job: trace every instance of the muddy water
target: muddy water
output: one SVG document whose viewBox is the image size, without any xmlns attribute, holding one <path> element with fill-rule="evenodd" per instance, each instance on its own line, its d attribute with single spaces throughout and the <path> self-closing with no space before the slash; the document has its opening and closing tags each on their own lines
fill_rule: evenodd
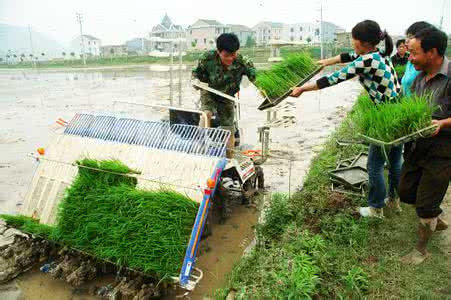
<svg viewBox="0 0 451 300">
<path fill-rule="evenodd" d="M 204 297 L 213 295 L 216 289 L 225 286 L 226 282 L 226 275 L 231 272 L 234 265 L 238 262 L 244 251 L 254 237 L 253 226 L 257 223 L 258 213 L 257 208 L 241 206 L 233 207 L 231 217 L 223 224 L 215 224 L 213 227 L 213 234 L 201 242 L 201 253 L 196 263 L 196 267 L 202 270 L 204 274 L 204 278 L 200 282 L 191 296 L 192 299 L 203 299 Z"/>
<path fill-rule="evenodd" d="M 85 285 L 78 289 L 75 289 L 68 284 L 62 281 L 53 279 L 51 276 L 43 275 L 37 268 L 16 279 L 17 285 L 22 292 L 23 299 L 30 300 L 64 299 L 79 300 L 94 300 L 99 298 L 90 294 L 89 289 L 90 285 Z M 101 285 L 106 284 L 114 279 L 111 278 L 102 278 L 97 280 L 96 284 Z"/>
<path fill-rule="evenodd" d="M 36 166 L 26 155 L 40 146 L 45 146 L 57 126 L 54 121 L 60 117 L 69 121 L 76 112 L 104 112 L 123 113 L 135 118 L 157 119 L 163 116 L 161 112 L 146 108 L 121 104 L 114 101 L 125 101 L 141 103 L 169 105 L 169 73 L 151 70 L 146 66 L 80 70 L 36 71 L 32 70 L 0 71 L 0 213 L 15 213 L 19 211 Z M 240 95 L 242 143 L 258 148 L 257 127 L 270 124 L 272 157 L 264 164 L 266 186 L 272 191 L 293 191 L 301 185 L 311 160 L 319 147 L 340 122 L 360 91 L 359 84 L 354 81 L 343 83 L 336 87 L 302 95 L 299 99 L 289 98 L 277 108 L 268 123 L 267 113 L 256 110 L 262 100 L 255 88 L 244 79 Z M 225 283 L 225 274 L 229 272 L 252 238 L 252 225 L 256 224 L 257 214 L 253 209 L 238 206 L 225 224 L 215 226 L 213 235 L 203 241 L 211 249 L 200 256 L 197 265 L 204 271 L 204 276 L 192 298 L 200 299 L 205 295 L 210 295 Z M 20 278 L 19 283 L 28 299 L 82 299 L 88 299 L 86 294 L 76 295 L 73 290 L 61 282 L 52 280 L 45 274 L 34 272 Z M 179 100 L 176 75 L 174 79 L 174 93 L 172 105 L 195 108 L 199 93 L 189 85 L 189 71 L 183 71 L 181 104 Z"/>
</svg>

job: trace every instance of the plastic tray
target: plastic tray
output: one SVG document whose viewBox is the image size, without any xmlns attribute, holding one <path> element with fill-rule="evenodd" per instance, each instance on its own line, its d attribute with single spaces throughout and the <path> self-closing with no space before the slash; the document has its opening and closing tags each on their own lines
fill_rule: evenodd
<svg viewBox="0 0 451 300">
<path fill-rule="evenodd" d="M 368 176 L 367 172 L 364 168 L 357 166 L 351 166 L 353 167 L 348 167 L 336 169 L 329 172 L 332 182 L 339 183 L 354 190 L 359 188 L 362 184 L 368 181 Z"/>
<path fill-rule="evenodd" d="M 387 148 L 400 145 L 420 138 L 426 138 L 431 136 L 431 135 L 436 129 L 439 125 L 434 124 L 402 137 L 397 139 L 390 142 L 386 142 L 379 140 L 360 134 L 360 136 L 363 140 L 367 142 L 381 147 L 384 157 L 388 165 L 390 164 L 387 153 Z"/>
<path fill-rule="evenodd" d="M 365 135 L 360 134 L 361 138 L 371 144 L 373 144 L 384 147 L 397 146 L 416 139 L 430 137 L 432 133 L 436 130 L 437 126 L 437 125 L 434 124 L 419 130 L 415 132 L 397 139 L 389 142 L 386 142 L 369 137 Z"/>
<path fill-rule="evenodd" d="M 275 106 L 279 104 L 290 95 L 292 91 L 290 90 L 285 93 L 285 94 L 278 98 L 272 100 L 265 96 L 265 100 L 264 101 L 258 108 L 260 110 L 264 110 Z M 307 82 L 317 74 L 323 69 L 323 66 L 319 66 L 311 73 L 305 78 L 299 82 L 296 86 L 297 87 L 301 86 Z M 264 93 L 261 94 L 264 95 Z"/>
</svg>

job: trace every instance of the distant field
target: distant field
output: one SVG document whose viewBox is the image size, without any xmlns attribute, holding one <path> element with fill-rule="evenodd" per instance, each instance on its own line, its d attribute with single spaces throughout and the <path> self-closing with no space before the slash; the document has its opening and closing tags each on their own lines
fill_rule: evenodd
<svg viewBox="0 0 451 300">
<path fill-rule="evenodd" d="M 137 56 L 122 56 L 120 57 L 116 57 L 88 58 L 86 62 L 86 66 L 112 66 L 123 65 L 144 64 L 169 63 L 171 58 L 163 57 Z M 62 68 L 66 67 L 73 68 L 84 67 L 83 63 L 81 59 L 66 59 L 65 60 L 45 61 L 39 61 L 36 63 L 36 67 L 41 68 Z M 240 48 L 240 53 L 249 57 L 256 63 L 266 63 L 270 55 L 270 48 Z M 320 47 L 283 47 L 281 50 L 281 55 L 285 56 L 295 52 L 304 51 L 309 52 L 312 57 L 316 59 L 320 58 Z M 183 63 L 195 63 L 204 51 L 197 51 L 195 52 L 191 52 L 183 57 Z M 0 68 L 31 68 L 35 66 L 29 61 L 11 65 L 4 64 L 0 64 Z M 335 55 L 344 51 L 349 51 L 352 49 L 326 47 L 325 53 L 328 55 Z M 173 62 L 178 63 L 178 57 L 176 55 Z"/>
</svg>

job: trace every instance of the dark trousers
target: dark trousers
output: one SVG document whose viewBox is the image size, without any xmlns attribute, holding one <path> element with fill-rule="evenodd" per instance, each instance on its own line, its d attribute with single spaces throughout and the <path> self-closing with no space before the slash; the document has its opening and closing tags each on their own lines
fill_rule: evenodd
<svg viewBox="0 0 451 300">
<path fill-rule="evenodd" d="M 401 173 L 399 191 L 400 200 L 405 203 L 411 204 L 415 204 L 417 215 L 421 218 L 433 218 L 439 216 L 442 211 L 440 207 L 449 185 L 451 178 L 451 136 L 447 135 L 438 135 L 438 136 L 426 139 L 421 139 L 413 143 L 409 143 L 405 145 L 404 162 Z"/>
</svg>

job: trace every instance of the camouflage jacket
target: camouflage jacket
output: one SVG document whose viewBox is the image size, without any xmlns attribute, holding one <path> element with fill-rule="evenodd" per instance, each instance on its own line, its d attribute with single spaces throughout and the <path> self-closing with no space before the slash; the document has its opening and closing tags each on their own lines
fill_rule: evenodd
<svg viewBox="0 0 451 300">
<path fill-rule="evenodd" d="M 210 50 L 202 55 L 202 56 L 199 60 L 198 66 L 192 71 L 192 76 L 203 82 L 207 83 L 213 88 L 233 96 L 240 90 L 240 85 L 243 75 L 246 75 L 250 81 L 254 82 L 256 78 L 256 70 L 251 60 L 239 53 L 232 64 L 227 68 L 224 67 L 216 50 Z"/>
</svg>

